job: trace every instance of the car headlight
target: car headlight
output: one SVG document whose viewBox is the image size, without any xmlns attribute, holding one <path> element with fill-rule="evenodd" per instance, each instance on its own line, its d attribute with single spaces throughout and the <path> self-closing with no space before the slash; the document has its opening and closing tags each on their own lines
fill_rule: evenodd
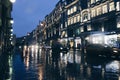
<svg viewBox="0 0 120 80">
<path fill-rule="evenodd" d="M 113 50 L 114 53 L 118 53 L 118 51 L 117 50 Z"/>
<path fill-rule="evenodd" d="M 61 50 L 64 48 L 60 47 Z"/>
</svg>

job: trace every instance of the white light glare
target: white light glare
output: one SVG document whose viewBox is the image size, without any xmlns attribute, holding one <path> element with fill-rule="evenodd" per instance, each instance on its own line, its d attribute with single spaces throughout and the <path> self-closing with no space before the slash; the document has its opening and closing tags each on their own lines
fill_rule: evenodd
<svg viewBox="0 0 120 80">
<path fill-rule="evenodd" d="M 13 24 L 14 24 L 14 20 L 10 20 L 10 23 Z"/>
<path fill-rule="evenodd" d="M 15 3 L 17 1 L 15 0 L 10 0 L 11 3 Z"/>
</svg>

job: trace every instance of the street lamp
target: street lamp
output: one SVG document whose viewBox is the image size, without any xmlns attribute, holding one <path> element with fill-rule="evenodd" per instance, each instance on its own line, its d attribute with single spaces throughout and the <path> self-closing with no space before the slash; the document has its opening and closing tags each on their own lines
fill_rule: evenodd
<svg viewBox="0 0 120 80">
<path fill-rule="evenodd" d="M 15 0 L 10 0 L 11 3 L 15 3 L 17 1 Z"/>
<path fill-rule="evenodd" d="M 13 24 L 14 22 L 14 20 L 10 20 L 10 23 Z"/>
</svg>

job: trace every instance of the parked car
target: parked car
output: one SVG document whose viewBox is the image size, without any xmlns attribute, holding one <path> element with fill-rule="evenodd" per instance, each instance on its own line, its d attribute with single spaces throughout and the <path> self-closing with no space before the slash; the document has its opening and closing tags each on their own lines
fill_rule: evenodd
<svg viewBox="0 0 120 80">
<path fill-rule="evenodd" d="M 86 49 L 87 55 L 92 56 L 104 56 L 108 57 L 115 56 L 117 57 L 120 56 L 120 49 L 119 48 L 115 48 L 114 46 L 114 48 L 109 46 L 109 45 L 93 44 L 90 44 L 86 46 Z"/>
</svg>

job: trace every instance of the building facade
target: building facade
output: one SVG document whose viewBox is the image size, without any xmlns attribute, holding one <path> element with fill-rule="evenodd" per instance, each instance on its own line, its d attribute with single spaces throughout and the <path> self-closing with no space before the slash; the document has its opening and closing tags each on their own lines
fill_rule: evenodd
<svg viewBox="0 0 120 80">
<path fill-rule="evenodd" d="M 1 11 L 0 18 L 0 51 L 1 53 L 7 50 L 7 48 L 8 50 L 10 46 L 12 42 L 11 42 L 13 34 L 12 33 L 13 29 L 12 31 L 12 20 L 13 20 L 11 16 L 12 6 L 12 2 L 11 2 L 8 0 L 0 0 L 0 13 Z"/>
<path fill-rule="evenodd" d="M 60 0 L 50 14 L 46 15 L 44 20 L 42 21 L 44 25 L 40 25 L 34 30 L 36 31 L 34 34 L 37 38 L 39 42 L 38 43 L 44 42 L 45 43 L 49 45 L 51 44 L 52 40 L 60 39 L 58 40 L 60 40 L 62 44 L 69 46 L 71 48 L 79 48 L 80 46 L 84 48 L 87 44 L 106 44 L 112 46 L 118 46 L 120 43 L 120 0 Z"/>
</svg>

